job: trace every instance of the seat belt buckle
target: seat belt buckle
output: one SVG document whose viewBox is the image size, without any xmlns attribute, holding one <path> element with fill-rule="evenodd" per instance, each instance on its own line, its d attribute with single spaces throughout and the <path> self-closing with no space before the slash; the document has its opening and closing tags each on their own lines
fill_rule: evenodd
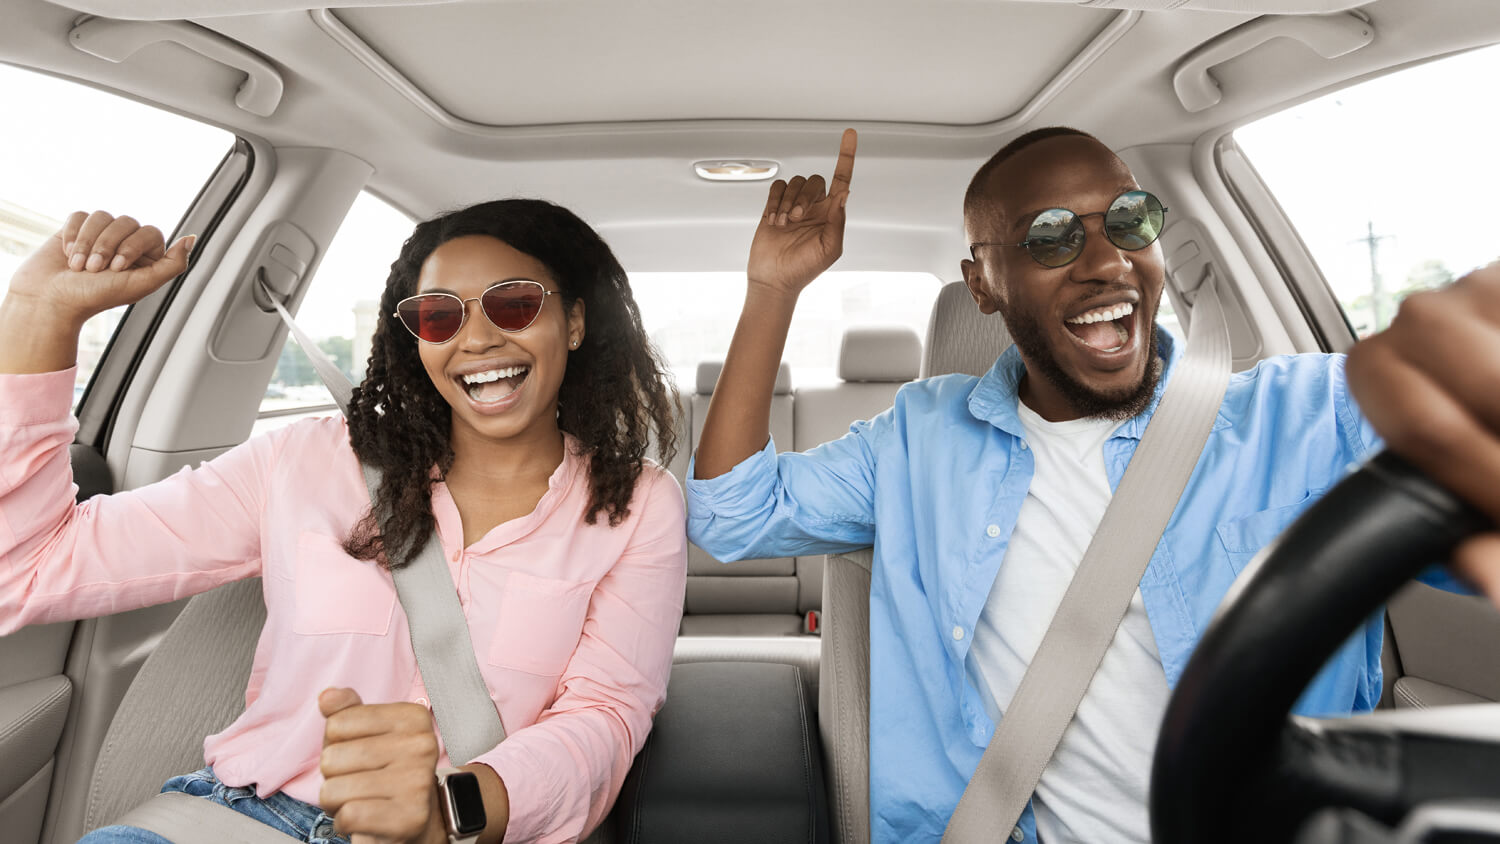
<svg viewBox="0 0 1500 844">
<path fill-rule="evenodd" d="M 821 619 L 819 610 L 810 610 L 806 612 L 803 621 L 803 633 L 809 635 L 821 635 Z"/>
</svg>

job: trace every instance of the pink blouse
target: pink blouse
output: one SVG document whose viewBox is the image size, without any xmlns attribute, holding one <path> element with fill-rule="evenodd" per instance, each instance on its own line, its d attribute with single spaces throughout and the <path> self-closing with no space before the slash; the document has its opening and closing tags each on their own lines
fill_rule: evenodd
<svg viewBox="0 0 1500 844">
<path fill-rule="evenodd" d="M 106 615 L 181 598 L 242 578 L 260 576 L 268 615 L 246 691 L 246 711 L 225 730 L 205 740 L 205 759 L 224 782 L 317 803 L 323 726 L 315 696 L 327 686 L 351 686 L 366 703 L 427 700 L 390 574 L 377 565 L 346 556 L 339 544 L 370 503 L 342 418 L 310 419 L 251 440 L 194 469 L 185 469 L 159 483 L 75 505 L 68 449 L 78 424 L 70 415 L 74 371 L 44 374 L 0 376 L 0 636 L 26 625 Z M 569 436 L 565 456 L 532 514 L 499 525 L 466 549 L 458 511 L 445 485 L 436 485 L 432 499 L 438 531 L 463 606 L 482 673 L 510 737 L 476 760 L 494 768 L 508 788 L 512 811 L 505 841 L 568 841 L 581 838 L 606 816 L 664 698 L 685 590 L 686 550 L 683 497 L 674 477 L 650 463 L 637 483 L 627 520 L 612 529 L 602 514 L 593 526 L 583 523 L 589 495 L 587 465 Z"/>
</svg>

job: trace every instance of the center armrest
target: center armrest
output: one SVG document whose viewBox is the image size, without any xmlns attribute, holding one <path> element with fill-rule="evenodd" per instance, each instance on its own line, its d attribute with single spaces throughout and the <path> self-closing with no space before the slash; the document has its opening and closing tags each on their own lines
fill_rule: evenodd
<svg viewBox="0 0 1500 844">
<path fill-rule="evenodd" d="M 616 840 L 625 844 L 687 842 L 827 842 L 828 834 L 827 808 L 813 702 L 807 698 L 799 669 L 793 665 L 749 662 L 702 662 L 674 665 L 665 704 L 656 717 L 653 730 L 625 782 L 615 810 Z"/>
</svg>

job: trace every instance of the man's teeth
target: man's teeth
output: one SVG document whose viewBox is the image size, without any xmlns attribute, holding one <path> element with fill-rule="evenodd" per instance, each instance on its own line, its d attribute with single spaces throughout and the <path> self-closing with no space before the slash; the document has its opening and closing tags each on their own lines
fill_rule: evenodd
<svg viewBox="0 0 1500 844">
<path fill-rule="evenodd" d="M 1123 303 L 1112 308 L 1090 311 L 1076 317 L 1065 320 L 1071 324 L 1090 324 L 1095 322 L 1116 320 L 1133 313 L 1133 305 L 1129 303 Z"/>
<path fill-rule="evenodd" d="M 505 378 L 516 376 L 528 371 L 528 367 L 522 366 L 514 366 L 504 368 L 469 374 L 462 376 L 463 382 L 467 385 L 481 384 L 495 381 Z"/>
</svg>

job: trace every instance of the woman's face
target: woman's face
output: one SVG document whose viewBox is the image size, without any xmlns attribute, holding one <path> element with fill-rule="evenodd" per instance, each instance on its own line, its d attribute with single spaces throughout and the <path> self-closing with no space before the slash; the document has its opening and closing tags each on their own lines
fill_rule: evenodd
<svg viewBox="0 0 1500 844">
<path fill-rule="evenodd" d="M 416 293 L 447 292 L 466 300 L 467 316 L 457 336 L 442 345 L 417 341 L 421 360 L 435 387 L 451 407 L 455 439 L 467 431 L 495 441 L 555 432 L 558 396 L 570 350 L 584 339 L 584 302 L 576 301 L 569 312 L 564 308 L 561 295 L 546 295 L 534 323 L 518 332 L 500 330 L 485 315 L 477 298 L 497 282 L 525 279 L 541 283 L 549 292 L 561 289 L 540 261 L 493 237 L 476 235 L 453 239 L 438 247 L 422 264 Z"/>
</svg>

